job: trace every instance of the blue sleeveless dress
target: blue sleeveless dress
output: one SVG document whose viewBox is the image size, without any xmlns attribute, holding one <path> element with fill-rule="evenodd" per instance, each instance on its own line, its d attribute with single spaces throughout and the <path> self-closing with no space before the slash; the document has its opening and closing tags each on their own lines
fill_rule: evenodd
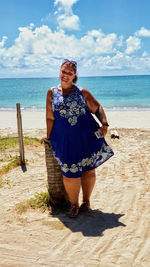
<svg viewBox="0 0 150 267">
<path fill-rule="evenodd" d="M 114 154 L 112 150 L 106 142 L 104 138 L 97 139 L 94 133 L 99 127 L 98 123 L 95 120 L 91 114 L 87 106 L 82 94 L 82 90 L 76 87 L 73 93 L 69 95 L 63 96 L 59 91 L 57 87 L 52 88 L 52 92 L 53 98 L 52 103 L 52 107 L 55 119 L 53 128 L 51 133 L 50 140 L 53 149 L 54 155 L 60 165 L 61 169 L 63 175 L 69 178 L 76 178 L 82 176 L 82 172 L 94 169 L 103 163 L 110 158 Z"/>
</svg>

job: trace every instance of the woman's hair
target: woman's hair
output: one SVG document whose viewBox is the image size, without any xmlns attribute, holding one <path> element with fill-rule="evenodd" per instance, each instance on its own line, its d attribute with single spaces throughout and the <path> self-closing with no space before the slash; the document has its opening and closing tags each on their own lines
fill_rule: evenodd
<svg viewBox="0 0 150 267">
<path fill-rule="evenodd" d="M 74 61 L 66 60 L 65 59 L 61 65 L 61 69 L 63 65 L 64 66 L 65 65 L 71 67 L 76 75 L 74 79 L 73 78 L 73 83 L 76 83 L 78 79 L 78 77 L 76 73 L 77 73 L 77 63 Z"/>
</svg>

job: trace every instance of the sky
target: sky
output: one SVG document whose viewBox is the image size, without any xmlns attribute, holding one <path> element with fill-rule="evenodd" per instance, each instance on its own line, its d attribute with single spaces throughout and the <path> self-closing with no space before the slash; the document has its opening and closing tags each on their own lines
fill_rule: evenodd
<svg viewBox="0 0 150 267">
<path fill-rule="evenodd" d="M 65 58 L 77 61 L 78 67 L 78 76 L 101 76 L 124 75 L 133 75 L 150 74 L 150 0 L 0 0 L 0 78 L 43 77 L 58 77 L 61 63 Z"/>
</svg>

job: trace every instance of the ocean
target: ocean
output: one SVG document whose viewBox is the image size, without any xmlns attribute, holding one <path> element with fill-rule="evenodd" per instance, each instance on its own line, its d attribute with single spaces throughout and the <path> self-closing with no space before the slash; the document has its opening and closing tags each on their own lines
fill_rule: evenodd
<svg viewBox="0 0 150 267">
<path fill-rule="evenodd" d="M 150 75 L 137 75 L 135 76 L 125 76 L 85 77 L 80 77 L 78 81 L 77 86 L 87 88 L 91 92 L 104 108 L 114 110 L 138 110 L 150 110 Z M 0 111 L 6 111 L 15 110 L 16 106 L 16 103 L 20 103 L 22 109 L 27 110 L 44 110 L 45 108 L 46 96 L 48 88 L 52 87 L 60 83 L 58 78 L 10 78 L 8 79 L 0 79 Z"/>
</svg>

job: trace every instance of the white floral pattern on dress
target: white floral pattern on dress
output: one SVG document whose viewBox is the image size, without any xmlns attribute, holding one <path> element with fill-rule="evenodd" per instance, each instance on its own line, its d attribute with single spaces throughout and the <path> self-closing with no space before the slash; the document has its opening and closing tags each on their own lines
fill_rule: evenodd
<svg viewBox="0 0 150 267">
<path fill-rule="evenodd" d="M 53 111 L 59 111 L 60 115 L 61 116 L 67 119 L 71 126 L 73 126 L 77 123 L 78 119 L 79 116 L 84 115 L 86 114 L 85 103 L 84 101 L 83 103 L 83 98 L 79 98 L 78 94 L 77 89 L 71 94 L 66 97 L 68 98 L 63 97 L 59 91 L 58 88 L 53 88 L 52 93 L 53 91 L 53 98 L 52 105 Z"/>
<path fill-rule="evenodd" d="M 69 168 L 68 164 L 64 163 L 64 165 L 59 159 L 59 158 L 54 155 L 57 160 L 59 165 L 60 165 L 63 172 L 66 173 L 69 171 L 73 173 L 80 171 L 82 172 L 82 168 L 87 166 L 92 168 L 93 167 L 97 167 L 105 161 L 106 161 L 108 157 L 108 153 L 113 155 L 113 153 L 110 147 L 104 143 L 103 144 L 101 148 L 97 153 L 94 153 L 90 156 L 92 157 L 82 159 L 82 161 L 77 163 L 78 164 L 72 164 Z"/>
</svg>

